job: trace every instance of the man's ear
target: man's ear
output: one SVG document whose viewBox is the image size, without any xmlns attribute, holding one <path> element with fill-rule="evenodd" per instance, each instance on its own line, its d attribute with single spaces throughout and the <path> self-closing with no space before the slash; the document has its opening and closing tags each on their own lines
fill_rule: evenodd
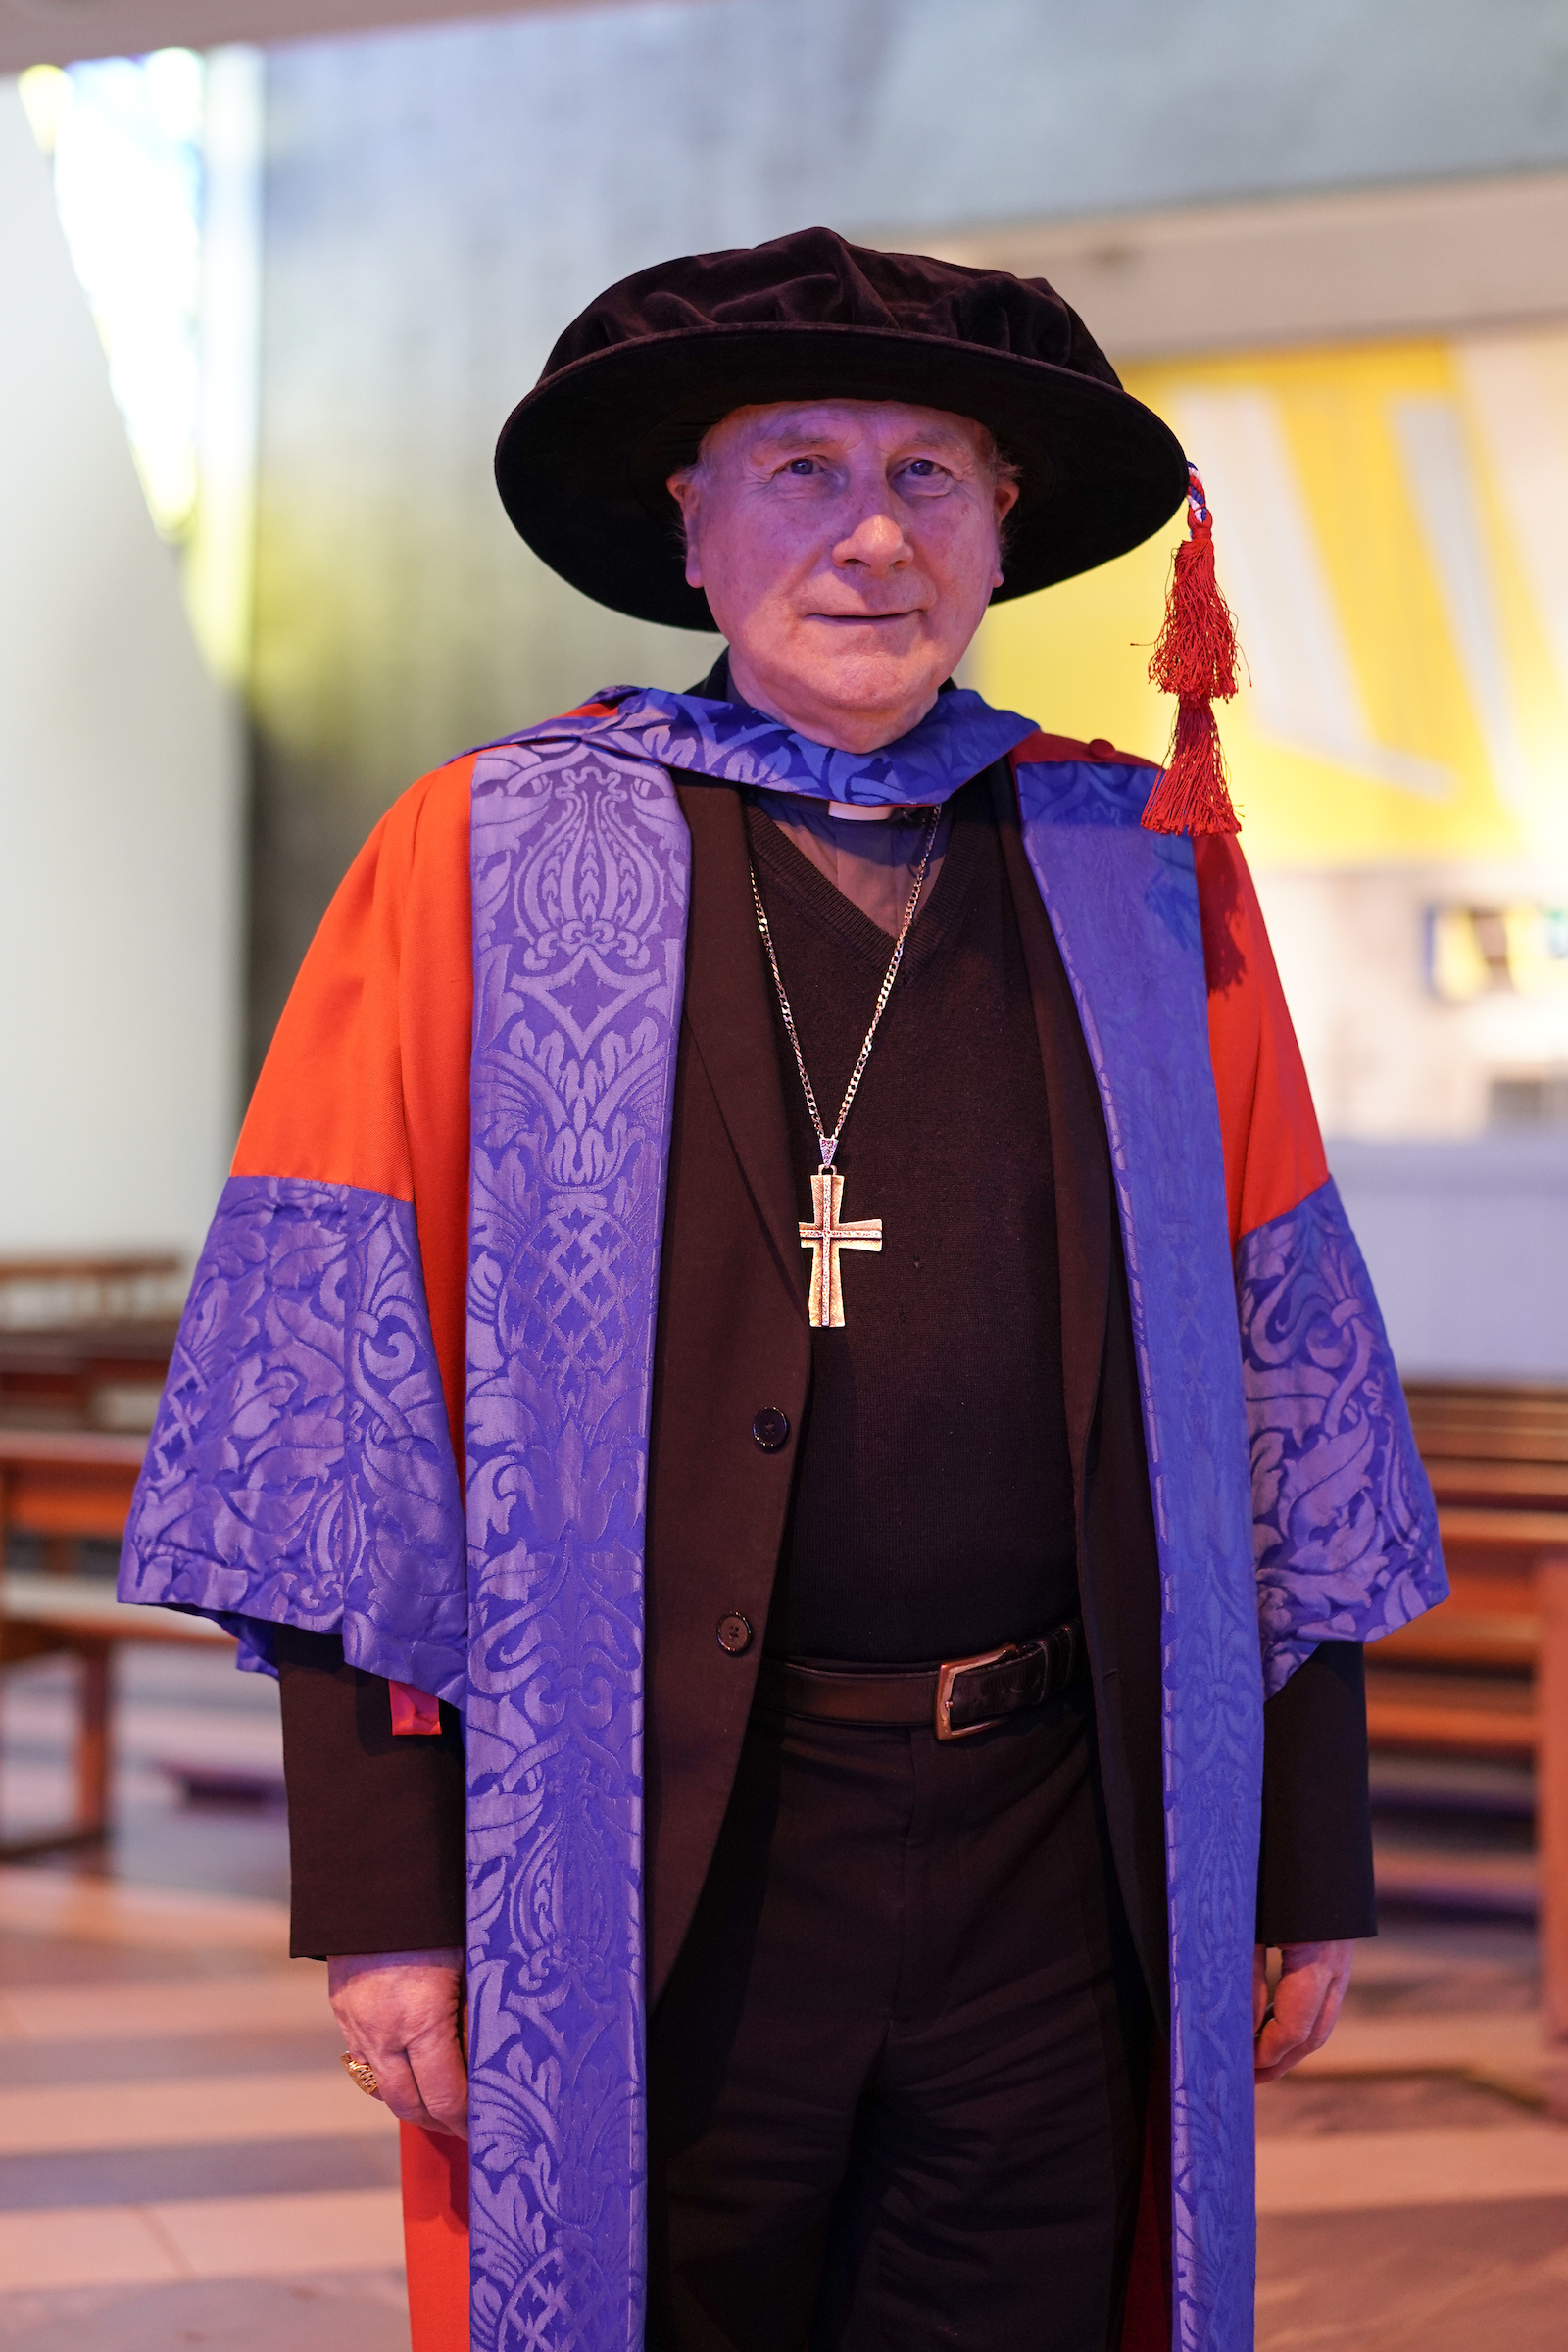
<svg viewBox="0 0 1568 2352">
<path fill-rule="evenodd" d="M 1017 481 L 1004 477 L 995 482 L 995 517 L 998 542 L 998 567 L 992 579 L 992 588 L 1002 586 L 1004 577 L 1002 560 L 1006 544 L 1005 520 L 1020 496 L 1020 486 Z"/>
<path fill-rule="evenodd" d="M 685 546 L 685 578 L 688 585 L 698 589 L 704 585 L 695 540 L 695 528 L 699 500 L 698 490 L 688 471 L 683 470 L 667 476 L 666 487 L 680 509 Z"/>
</svg>

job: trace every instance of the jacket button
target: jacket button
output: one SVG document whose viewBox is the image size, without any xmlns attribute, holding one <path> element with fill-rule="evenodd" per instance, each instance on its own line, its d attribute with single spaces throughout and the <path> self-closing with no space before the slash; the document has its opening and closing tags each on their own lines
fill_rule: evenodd
<svg viewBox="0 0 1568 2352">
<path fill-rule="evenodd" d="M 719 1645 L 727 1654 L 738 1655 L 746 1650 L 752 1640 L 752 1627 L 746 1617 L 737 1613 L 724 1615 L 718 1622 L 716 1632 Z"/>
<path fill-rule="evenodd" d="M 776 1452 L 786 1444 L 790 1433 L 790 1423 L 786 1414 L 777 1406 L 764 1406 L 755 1415 L 752 1425 L 752 1435 L 757 1446 L 765 1452 Z"/>
</svg>

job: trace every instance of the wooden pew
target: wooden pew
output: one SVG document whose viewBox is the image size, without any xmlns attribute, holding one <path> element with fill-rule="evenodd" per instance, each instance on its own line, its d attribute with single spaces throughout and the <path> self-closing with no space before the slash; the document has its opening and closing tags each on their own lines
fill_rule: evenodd
<svg viewBox="0 0 1568 2352">
<path fill-rule="evenodd" d="M 182 1260 L 175 1252 L 162 1251 L 0 1259 L 0 1330 L 64 1330 L 96 1323 L 130 1323 L 177 1318 L 186 1287 Z"/>
<path fill-rule="evenodd" d="M 177 1334 L 177 1324 L 166 1321 L 123 1324 L 94 1324 L 61 1330 L 0 1328 L 0 1426 L 15 1428 L 94 1428 L 143 1434 L 150 1430 Z"/>
<path fill-rule="evenodd" d="M 1540 1708 L 1536 1685 L 1543 1646 L 1540 1576 L 1557 1556 L 1568 1558 L 1568 1513 L 1440 1504 L 1439 1519 L 1452 1591 L 1447 1604 L 1368 1648 L 1368 1720 L 1374 1747 L 1532 1761 L 1539 1747 Z"/>
<path fill-rule="evenodd" d="M 232 1638 L 208 1620 L 167 1609 L 119 1603 L 105 1579 L 7 1572 L 0 1576 L 0 1670 L 40 1656 L 68 1654 L 79 1663 L 78 1707 L 74 1748 L 74 1794 L 72 1814 L 60 1827 L 15 1839 L 0 1839 L 0 1861 L 11 1861 L 46 1852 L 101 1842 L 108 1832 L 112 1764 L 113 1661 L 118 1646 L 126 1642 L 152 1642 L 187 1647 L 233 1646 Z"/>
<path fill-rule="evenodd" d="M 1404 1391 L 1418 1444 L 1428 1461 L 1459 1460 L 1473 1454 L 1489 1462 L 1513 1460 L 1540 1464 L 1568 1463 L 1568 1387 L 1545 1385 L 1411 1381 Z"/>
<path fill-rule="evenodd" d="M 1544 1388 L 1421 1383 L 1407 1389 L 1415 1436 L 1437 1498 L 1453 1593 L 1446 1607 L 1374 1647 L 1369 1657 L 1378 1672 L 1397 1665 L 1408 1676 L 1421 1669 L 1457 1678 L 1438 1691 L 1438 1717 L 1430 1727 L 1430 1741 L 1454 1753 L 1530 1756 L 1536 1752 L 1538 1704 L 1531 1689 L 1542 1647 L 1540 1572 L 1568 1546 L 1568 1391 Z M 1381 1736 L 1389 1745 L 1414 1734 L 1408 1710 L 1396 1711 L 1398 1686 L 1391 1686 Z"/>
<path fill-rule="evenodd" d="M 0 1842 L 0 1861 L 99 1841 L 106 1836 L 112 1765 L 113 1658 L 119 1643 L 128 1641 L 212 1644 L 231 1640 L 210 1622 L 164 1609 L 121 1605 L 107 1580 L 66 1573 L 80 1538 L 121 1539 L 146 1446 L 141 1438 L 78 1431 L 0 1429 L 0 1671 L 32 1658 L 65 1653 L 78 1660 L 74 1800 L 70 1819 L 57 1830 Z M 44 1540 L 46 1574 L 18 1574 L 6 1566 L 6 1543 L 12 1533 L 35 1534 Z"/>
<path fill-rule="evenodd" d="M 98 1432 L 0 1428 L 0 1567 L 6 1564 L 8 1540 L 11 1533 L 34 1534 L 43 1540 L 47 1566 L 61 1573 L 71 1568 L 77 1541 L 89 1536 L 117 1542 L 122 1538 L 132 1493 L 145 1451 L 144 1438 Z"/>
<path fill-rule="evenodd" d="M 1408 1393 L 1416 1437 L 1435 1490 L 1453 1595 L 1445 1606 L 1368 1649 L 1368 1723 L 1374 1750 L 1534 1765 L 1544 2000 L 1553 2034 L 1568 2037 L 1568 1391 L 1414 1383 Z"/>
<path fill-rule="evenodd" d="M 183 1262 L 170 1251 L 0 1260 L 0 1425 L 15 1427 L 96 1427 L 144 1434 L 149 1428 L 172 1350 L 186 1286 Z"/>
</svg>

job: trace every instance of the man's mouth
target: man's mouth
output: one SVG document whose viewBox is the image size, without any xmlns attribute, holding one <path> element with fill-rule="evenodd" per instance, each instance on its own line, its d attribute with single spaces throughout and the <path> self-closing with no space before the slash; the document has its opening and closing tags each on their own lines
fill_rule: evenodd
<svg viewBox="0 0 1568 2352">
<path fill-rule="evenodd" d="M 841 625 L 888 624 L 919 617 L 920 609 L 916 608 L 890 612 L 818 612 L 811 617 Z"/>
</svg>

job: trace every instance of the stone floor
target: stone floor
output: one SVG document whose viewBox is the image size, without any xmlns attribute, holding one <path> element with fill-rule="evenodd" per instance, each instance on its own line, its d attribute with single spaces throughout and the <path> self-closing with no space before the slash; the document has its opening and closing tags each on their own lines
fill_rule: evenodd
<svg viewBox="0 0 1568 2352">
<path fill-rule="evenodd" d="M 1533 1931 L 1514 1920 L 1434 1923 L 1385 1912 L 1383 1935 L 1363 1950 L 1341 2032 L 1307 2068 L 1259 2093 L 1258 2352 L 1557 2352 L 1568 2339 L 1568 2128 L 1551 2119 L 1557 2063 L 1539 2037 Z"/>
<path fill-rule="evenodd" d="M 407 2352 L 393 2134 L 383 2111 L 343 2080 L 318 1967 L 285 1959 L 286 1836 L 276 1804 L 193 1806 L 180 1795 L 179 1764 L 222 1762 L 264 1795 L 278 1774 L 275 1690 L 214 1659 L 155 1653 L 128 1662 L 122 1691 L 116 1843 L 100 1866 L 0 1869 L 0 2352 L 160 2352 L 182 2345 L 244 2352 Z M 1342 2031 L 1309 2068 L 1259 2094 L 1259 2352 L 1555 2352 L 1568 2341 L 1568 2139 L 1556 2065 L 1539 2037 L 1534 1932 L 1521 1920 L 1437 1921 L 1406 1912 L 1363 1950 Z M 14 1834 L 64 1806 L 69 1668 L 48 1663 L 8 1675 L 0 1698 L 0 1817 Z"/>
<path fill-rule="evenodd" d="M 280 1766 L 275 1686 L 234 1673 L 227 1660 L 153 1651 L 122 1663 L 115 1847 L 98 1869 L 39 1865 L 0 1870 L 0 2347 L 12 2352 L 162 2352 L 187 2345 L 233 2352 L 408 2352 L 394 2126 L 342 2076 L 319 1966 L 286 1959 L 287 1842 L 281 1808 L 264 1798 Z M 64 1811 L 70 1667 L 50 1662 L 7 1676 L 0 1698 L 0 1817 L 16 1836 Z M 193 1806 L 181 1799 L 178 1766 L 217 1761 L 253 1780 L 262 1799 L 248 1805 Z"/>
</svg>

